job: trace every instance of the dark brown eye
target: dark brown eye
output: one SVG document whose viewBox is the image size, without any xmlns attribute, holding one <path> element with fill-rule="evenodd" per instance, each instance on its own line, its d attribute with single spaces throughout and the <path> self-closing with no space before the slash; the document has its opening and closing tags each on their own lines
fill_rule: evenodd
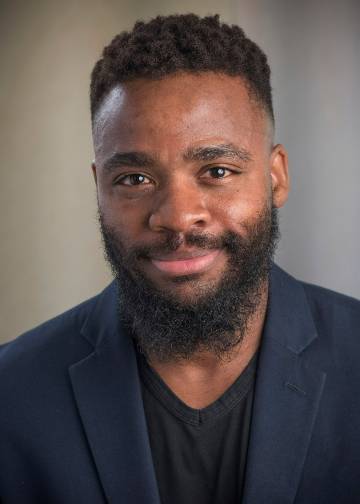
<svg viewBox="0 0 360 504">
<path fill-rule="evenodd" d="M 223 178 L 232 172 L 229 170 L 223 167 L 213 167 L 208 170 L 208 171 L 211 177 L 214 178 Z"/>
<path fill-rule="evenodd" d="M 144 185 L 151 183 L 149 179 L 149 178 L 142 174 L 136 173 L 132 174 L 130 174 L 125 176 L 119 180 L 120 184 L 129 186 Z"/>
</svg>

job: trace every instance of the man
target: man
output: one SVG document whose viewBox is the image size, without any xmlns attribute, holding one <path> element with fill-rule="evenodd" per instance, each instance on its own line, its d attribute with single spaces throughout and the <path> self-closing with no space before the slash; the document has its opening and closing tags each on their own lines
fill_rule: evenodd
<svg viewBox="0 0 360 504">
<path fill-rule="evenodd" d="M 106 254 L 116 280 L 98 296 L 35 329 L 2 348 L 0 355 L 0 497 L 2 503 L 187 503 L 310 503 L 360 503 L 360 402 L 358 398 L 360 303 L 345 296 L 298 282 L 271 263 L 278 235 L 277 211 L 286 201 L 289 188 L 286 151 L 282 145 L 273 145 L 274 123 L 268 65 L 264 53 L 237 27 L 220 24 L 218 17 L 183 16 L 159 17 L 147 23 L 137 23 L 131 32 L 115 37 L 92 72 L 91 103 L 95 159 L 92 169 L 97 189 L 100 222 Z"/>
</svg>

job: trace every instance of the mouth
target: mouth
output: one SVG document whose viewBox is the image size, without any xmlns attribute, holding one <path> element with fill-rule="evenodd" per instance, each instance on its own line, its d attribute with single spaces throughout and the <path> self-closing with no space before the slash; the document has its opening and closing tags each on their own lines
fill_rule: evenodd
<svg viewBox="0 0 360 504">
<path fill-rule="evenodd" d="M 203 250 L 176 252 L 156 257 L 151 257 L 150 261 L 155 268 L 161 272 L 171 276 L 186 275 L 203 272 L 210 268 L 220 254 L 221 250 L 217 249 L 215 250 L 207 251 Z"/>
</svg>

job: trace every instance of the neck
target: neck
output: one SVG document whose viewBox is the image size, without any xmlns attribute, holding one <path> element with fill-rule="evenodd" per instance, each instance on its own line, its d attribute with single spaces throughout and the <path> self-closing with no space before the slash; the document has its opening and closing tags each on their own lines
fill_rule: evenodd
<svg viewBox="0 0 360 504">
<path fill-rule="evenodd" d="M 220 397 L 232 384 L 242 372 L 255 354 L 259 347 L 265 319 L 268 296 L 268 283 L 263 288 L 257 311 L 249 318 L 246 331 L 241 340 L 224 359 L 210 352 L 197 352 L 190 359 L 162 362 L 155 359 L 150 359 L 149 363 L 176 396 L 189 406 L 198 409 L 204 408 Z"/>
</svg>

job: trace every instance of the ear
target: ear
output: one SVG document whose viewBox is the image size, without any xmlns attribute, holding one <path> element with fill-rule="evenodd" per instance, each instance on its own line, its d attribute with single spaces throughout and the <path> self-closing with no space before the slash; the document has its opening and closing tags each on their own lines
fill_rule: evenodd
<svg viewBox="0 0 360 504">
<path fill-rule="evenodd" d="M 286 150 L 283 145 L 278 144 L 273 147 L 270 159 L 270 171 L 272 187 L 273 203 L 276 208 L 279 208 L 283 206 L 287 200 L 290 189 L 288 167 L 288 156 Z"/>
<path fill-rule="evenodd" d="M 94 160 L 91 164 L 91 167 L 95 183 L 97 186 L 97 169 L 95 163 L 95 162 Z"/>
</svg>

